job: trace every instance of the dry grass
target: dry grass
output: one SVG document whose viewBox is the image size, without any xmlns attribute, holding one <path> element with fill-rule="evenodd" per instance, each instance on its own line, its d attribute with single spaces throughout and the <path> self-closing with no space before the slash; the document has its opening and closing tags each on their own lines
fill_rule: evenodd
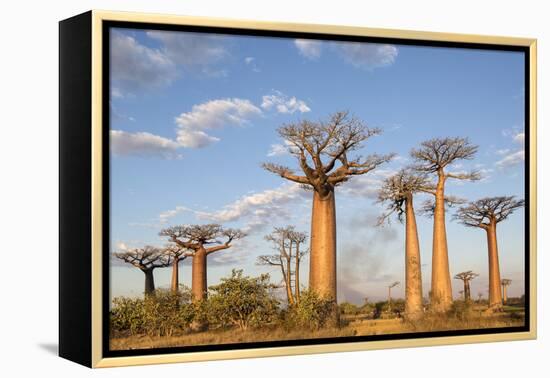
<svg viewBox="0 0 550 378">
<path fill-rule="evenodd" d="M 328 328 L 317 331 L 295 330 L 288 331 L 280 327 L 272 326 L 260 329 L 241 331 L 236 329 L 222 330 L 212 330 L 205 332 L 192 333 L 160 337 L 139 336 L 119 337 L 111 339 L 111 349 L 116 350 L 145 349 L 151 348 L 202 345 L 241 343 L 264 341 L 289 340 L 367 335 L 393 334 L 417 332 L 493 328 L 521 326 L 525 323 L 523 313 L 516 311 L 507 311 L 503 313 L 488 314 L 480 308 L 475 308 L 466 315 L 455 316 L 427 315 L 421 320 L 414 322 L 405 321 L 401 319 L 386 319 L 366 320 L 359 317 L 348 319 L 346 325 L 339 328 Z"/>
</svg>

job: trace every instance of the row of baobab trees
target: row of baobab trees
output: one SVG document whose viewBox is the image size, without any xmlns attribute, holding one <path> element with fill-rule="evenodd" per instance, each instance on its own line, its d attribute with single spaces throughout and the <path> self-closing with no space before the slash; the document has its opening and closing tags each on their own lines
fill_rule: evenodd
<svg viewBox="0 0 550 378">
<path fill-rule="evenodd" d="M 410 155 L 414 163 L 386 179 L 379 191 L 379 202 L 388 204 L 380 224 L 395 214 L 405 225 L 405 246 L 406 316 L 412 319 L 420 317 L 423 312 L 420 252 L 413 199 L 419 194 L 428 194 L 433 199 L 422 205 L 422 210 L 433 217 L 432 265 L 430 300 L 430 310 L 439 313 L 448 311 L 453 303 L 446 231 L 446 214 L 449 206 L 461 204 L 454 216 L 464 225 L 484 230 L 487 235 L 489 266 L 489 307 L 497 311 L 501 306 L 500 279 L 497 240 L 497 224 L 505 220 L 517 209 L 524 206 L 524 201 L 511 196 L 489 197 L 467 203 L 444 193 L 447 180 L 460 180 L 475 181 L 481 178 L 479 172 L 450 172 L 451 166 L 462 160 L 472 160 L 479 149 L 465 137 L 432 139 L 422 142 L 419 147 L 411 150 Z M 309 290 L 322 297 L 337 301 L 336 195 L 336 189 L 354 177 L 368 174 L 394 158 L 395 154 L 361 156 L 354 153 L 370 138 L 382 134 L 380 129 L 367 127 L 364 122 L 342 110 L 333 114 L 327 120 L 316 122 L 305 120 L 281 126 L 278 130 L 279 135 L 286 143 L 289 152 L 298 162 L 298 170 L 272 163 L 264 163 L 263 168 L 312 192 L 312 208 L 309 253 Z M 194 299 L 204 299 L 207 289 L 206 274 L 208 254 L 230 248 L 232 241 L 246 236 L 242 231 L 224 228 L 219 225 L 174 226 L 160 232 L 172 242 L 167 254 L 153 248 L 152 255 L 157 260 L 136 258 L 134 250 L 117 254 L 118 257 L 140 268 L 146 275 L 146 293 L 152 288 L 152 268 L 172 263 L 174 271 L 171 288 L 177 290 L 177 269 L 179 261 L 192 256 L 192 291 Z M 304 250 L 297 255 L 295 272 L 291 272 L 291 260 L 284 253 L 284 244 L 277 255 L 260 257 L 258 263 L 265 265 L 278 265 L 281 269 L 289 303 L 299 300 L 299 282 L 291 282 L 299 279 L 299 261 Z M 279 242 L 283 233 L 286 239 L 289 234 L 277 228 L 268 240 Z M 302 234 L 299 244 L 305 243 L 305 234 Z"/>
</svg>

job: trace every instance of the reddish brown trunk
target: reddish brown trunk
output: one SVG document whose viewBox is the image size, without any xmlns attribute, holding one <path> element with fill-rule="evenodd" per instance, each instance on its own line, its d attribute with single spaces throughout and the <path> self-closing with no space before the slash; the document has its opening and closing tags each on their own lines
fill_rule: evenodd
<svg viewBox="0 0 550 378">
<path fill-rule="evenodd" d="M 326 298 L 332 298 L 336 303 L 336 216 L 334 190 L 322 198 L 318 192 L 314 191 L 313 198 L 311 230 L 310 266 L 309 281 L 310 289 L 319 295 Z"/>
<path fill-rule="evenodd" d="M 502 308 L 502 297 L 500 287 L 501 281 L 500 276 L 499 265 L 498 250 L 496 232 L 496 222 L 492 221 L 486 229 L 487 234 L 489 261 L 489 309 L 498 310 Z"/>
<path fill-rule="evenodd" d="M 422 297 L 422 287 L 421 268 L 420 253 L 416 221 L 413 204 L 413 198 L 411 194 L 406 201 L 406 249 L 405 253 L 406 279 L 406 294 L 405 310 L 406 316 L 410 319 L 417 319 L 423 314 Z"/>
<path fill-rule="evenodd" d="M 449 310 L 452 304 L 452 293 L 451 280 L 448 257 L 446 233 L 445 216 L 444 189 L 445 178 L 441 172 L 439 178 L 436 190 L 434 218 L 433 243 L 432 264 L 432 272 L 431 307 L 434 312 L 445 312 Z"/>
<path fill-rule="evenodd" d="M 507 285 L 503 285 L 502 290 L 502 301 L 503 305 L 506 304 L 507 300 Z"/>
<path fill-rule="evenodd" d="M 196 251 L 193 257 L 192 266 L 192 295 L 194 301 L 199 301 L 205 299 L 207 294 L 207 254 L 205 249 L 202 247 Z"/>
<path fill-rule="evenodd" d="M 465 280 L 464 283 L 464 300 L 466 301 L 470 301 L 471 297 L 470 290 L 470 284 L 469 280 Z"/>
<path fill-rule="evenodd" d="M 179 264 L 180 260 L 179 258 L 175 258 L 172 264 L 172 269 L 171 286 L 171 290 L 172 292 L 177 293 L 179 289 Z"/>
</svg>

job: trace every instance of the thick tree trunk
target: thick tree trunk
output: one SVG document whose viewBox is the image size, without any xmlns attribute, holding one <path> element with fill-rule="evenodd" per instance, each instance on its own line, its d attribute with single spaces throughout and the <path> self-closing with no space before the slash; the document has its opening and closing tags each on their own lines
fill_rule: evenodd
<svg viewBox="0 0 550 378">
<path fill-rule="evenodd" d="M 445 178 L 441 173 L 436 189 L 434 219 L 433 242 L 432 265 L 432 270 L 431 309 L 436 312 L 445 312 L 449 310 L 452 304 L 452 292 L 451 281 L 448 257 L 447 241 L 446 236 L 445 213 L 444 188 Z"/>
<path fill-rule="evenodd" d="M 179 258 L 175 258 L 172 264 L 172 268 L 171 287 L 171 291 L 176 294 L 179 290 L 179 264 L 180 260 Z"/>
<path fill-rule="evenodd" d="M 153 273 L 153 269 L 149 269 L 145 270 L 142 271 L 145 275 L 145 295 L 153 295 L 155 290 L 154 277 Z"/>
<path fill-rule="evenodd" d="M 201 248 L 196 250 L 193 257 L 192 266 L 192 295 L 194 301 L 199 301 L 205 299 L 207 294 L 207 254 L 205 248 Z"/>
<path fill-rule="evenodd" d="M 500 287 L 500 282 L 501 284 L 499 265 L 498 250 L 496 232 L 496 222 L 492 221 L 490 225 L 486 228 L 488 245 L 489 263 L 489 308 L 492 310 L 500 310 L 502 307 L 502 297 Z"/>
<path fill-rule="evenodd" d="M 322 198 L 318 192 L 314 190 L 313 199 L 311 229 L 310 266 L 309 281 L 310 289 L 319 295 L 326 298 L 332 298 L 336 303 L 336 216 L 334 190 Z"/>
<path fill-rule="evenodd" d="M 406 317 L 413 320 L 420 318 L 423 312 L 422 299 L 422 286 L 421 269 L 420 252 L 417 228 L 412 195 L 410 195 L 406 202 L 406 246 L 405 250 L 406 282 L 406 292 L 405 313 Z"/>
<path fill-rule="evenodd" d="M 503 285 L 502 290 L 502 301 L 503 305 L 506 304 L 507 300 L 507 285 Z"/>
</svg>

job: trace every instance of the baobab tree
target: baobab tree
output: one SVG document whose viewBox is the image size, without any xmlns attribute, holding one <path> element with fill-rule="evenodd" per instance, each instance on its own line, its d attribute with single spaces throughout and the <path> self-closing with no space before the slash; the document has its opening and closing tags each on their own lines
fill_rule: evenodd
<svg viewBox="0 0 550 378">
<path fill-rule="evenodd" d="M 413 202 L 413 195 L 418 192 L 434 188 L 426 176 L 413 174 L 409 173 L 404 170 L 400 170 L 399 172 L 385 180 L 378 194 L 378 202 L 387 203 L 386 212 L 379 218 L 379 224 L 381 224 L 393 214 L 396 213 L 400 222 L 403 222 L 403 214 L 405 219 L 405 316 L 410 319 L 417 319 L 423 314 L 422 281 L 420 251 L 415 212 Z"/>
<path fill-rule="evenodd" d="M 478 274 L 471 271 L 467 271 L 456 274 L 454 278 L 458 279 L 463 281 L 464 288 L 463 293 L 465 302 L 470 302 L 471 298 L 471 296 L 470 281 L 478 276 Z"/>
<path fill-rule="evenodd" d="M 261 265 L 276 266 L 280 268 L 284 283 L 288 304 L 291 306 L 300 302 L 300 283 L 299 279 L 301 258 L 308 252 L 300 248 L 303 243 L 308 239 L 305 233 L 295 231 L 294 225 L 286 227 L 276 227 L 271 234 L 265 236 L 265 239 L 273 243 L 273 246 L 277 253 L 272 255 L 262 255 L 258 257 L 257 264 Z"/>
<path fill-rule="evenodd" d="M 232 241 L 242 238 L 246 235 L 239 230 L 231 229 L 225 229 L 221 226 L 217 224 L 208 224 L 204 225 L 192 225 L 188 226 L 184 225 L 171 227 L 161 230 L 160 235 L 168 237 L 171 242 L 192 252 L 192 286 L 191 290 L 194 301 L 199 301 L 205 298 L 207 293 L 207 257 L 215 252 L 228 249 L 232 246 Z M 208 248 L 207 246 L 212 244 L 217 244 Z M 220 241 L 223 237 L 224 242 Z"/>
<path fill-rule="evenodd" d="M 391 289 L 399 285 L 401 283 L 397 281 L 396 281 L 388 285 L 388 310 L 391 311 Z"/>
<path fill-rule="evenodd" d="M 511 279 L 503 279 L 501 280 L 502 292 L 502 299 L 503 305 L 506 304 L 507 300 L 507 287 L 511 285 L 512 281 Z"/>
<path fill-rule="evenodd" d="M 193 256 L 193 252 L 177 244 L 172 244 L 165 247 L 164 252 L 172 258 L 172 268 L 171 287 L 171 291 L 176 294 L 179 290 L 179 265 L 181 261 L 185 260 L 188 256 Z"/>
<path fill-rule="evenodd" d="M 154 269 L 164 267 L 170 266 L 172 258 L 163 251 L 164 250 L 151 246 L 145 246 L 142 248 L 136 248 L 114 254 L 115 257 L 125 262 L 130 264 L 139 269 L 145 274 L 145 287 L 144 291 L 145 295 L 153 295 L 155 290 L 154 278 L 153 273 Z"/>
<path fill-rule="evenodd" d="M 502 307 L 502 296 L 500 288 L 501 283 L 498 252 L 497 235 L 497 224 L 505 220 L 516 210 L 524 206 L 524 200 L 516 200 L 514 196 L 500 196 L 498 197 L 487 197 L 470 203 L 463 207 L 459 208 L 455 216 L 463 225 L 470 227 L 480 228 L 486 231 L 488 247 L 489 271 L 489 309 L 499 311 Z"/>
<path fill-rule="evenodd" d="M 437 138 L 422 142 L 420 148 L 411 150 L 411 156 L 415 162 L 413 168 L 419 173 L 436 175 L 436 182 L 435 189 L 424 191 L 435 197 L 434 210 L 432 265 L 431 309 L 436 312 L 445 312 L 449 310 L 452 304 L 452 292 L 446 233 L 445 214 L 445 184 L 448 179 L 471 180 L 477 180 L 481 177 L 478 172 L 462 172 L 456 173 L 448 172 L 449 166 L 461 160 L 471 160 L 477 152 L 478 147 L 470 143 L 468 138 L 456 138 Z"/>
<path fill-rule="evenodd" d="M 311 290 L 322 297 L 332 299 L 336 305 L 336 231 L 335 188 L 349 180 L 353 176 L 364 175 L 391 159 L 393 155 L 370 155 L 365 158 L 348 156 L 350 153 L 362 147 L 366 140 L 381 133 L 380 129 L 367 127 L 362 121 L 344 111 L 335 113 L 326 121 L 313 122 L 305 120 L 284 125 L 278 129 L 279 136 L 287 143 L 289 153 L 297 159 L 303 175 L 296 174 L 292 168 L 271 163 L 264 163 L 263 167 L 267 170 L 313 191 L 313 199 L 310 241 L 310 260 L 309 285 Z"/>
</svg>

